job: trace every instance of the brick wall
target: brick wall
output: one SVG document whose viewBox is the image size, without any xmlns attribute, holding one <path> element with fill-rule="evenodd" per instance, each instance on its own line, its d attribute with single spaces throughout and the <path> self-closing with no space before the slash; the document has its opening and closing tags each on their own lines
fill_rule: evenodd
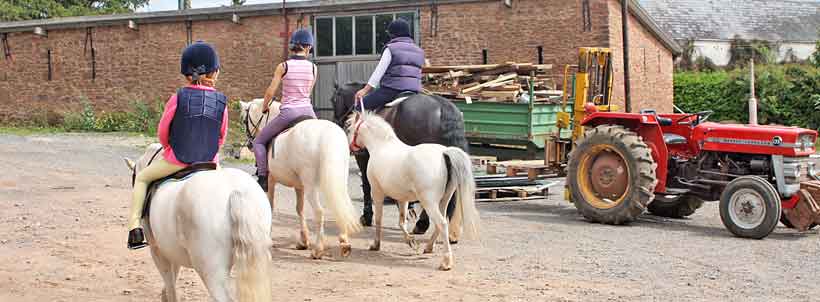
<svg viewBox="0 0 820 302">
<path fill-rule="evenodd" d="M 0 57 L 0 123 L 20 121 L 79 110 L 81 97 L 87 97 L 98 110 L 114 111 L 128 109 L 132 100 L 163 100 L 185 82 L 179 74 L 179 55 L 186 42 L 185 22 L 140 24 L 137 32 L 123 26 L 106 26 L 93 28 L 97 73 L 96 79 L 92 80 L 90 50 L 83 52 L 86 29 L 48 30 L 48 37 L 38 37 L 29 32 L 9 34 L 8 40 L 14 57 L 13 62 Z M 583 31 L 581 0 L 516 0 L 510 9 L 499 1 L 438 5 L 438 28 L 434 36 L 430 29 L 432 12 L 429 6 L 420 6 L 421 44 L 432 64 L 478 64 L 482 62 L 482 49 L 487 49 L 490 63 L 510 61 L 537 62 L 536 46 L 543 46 L 544 63 L 553 64 L 556 82 L 560 83 L 564 64 L 577 64 L 577 47 L 612 47 L 615 51 L 615 80 L 614 99 L 622 104 L 623 96 L 620 47 L 621 43 L 620 8 L 618 0 L 590 0 L 591 30 Z M 282 57 L 282 18 L 278 16 L 244 17 L 239 25 L 226 20 L 196 21 L 192 23 L 193 40 L 201 39 L 213 43 L 219 51 L 223 67 L 217 87 L 231 98 L 249 98 L 261 95 L 269 82 L 275 65 Z M 671 112 L 672 94 L 672 54 L 632 17 L 630 31 L 633 110 L 652 107 L 662 112 Z M 47 51 L 50 47 L 52 54 L 53 79 L 48 81 Z"/>
<path fill-rule="evenodd" d="M 634 16 L 630 15 L 628 24 L 629 28 L 630 80 L 631 109 L 634 113 L 644 109 L 651 108 L 663 113 L 671 113 L 673 101 L 673 54 L 644 27 L 640 23 Z M 609 46 L 613 51 L 614 58 L 613 63 L 614 76 L 613 91 L 613 99 L 623 110 L 624 98 L 623 49 L 621 8 L 620 1 L 616 0 L 608 0 L 610 30 L 609 35 Z"/>
<path fill-rule="evenodd" d="M 608 8 L 605 1 L 590 1 L 590 8 L 592 29 L 588 31 L 583 31 L 581 0 L 559 0 L 555 1 L 519 0 L 513 2 L 513 8 L 507 8 L 500 0 L 487 3 L 474 3 L 440 6 L 438 10 L 438 30 L 435 36 L 431 35 L 430 26 L 431 10 L 426 6 L 422 11 L 422 44 L 432 64 L 482 64 L 482 49 L 488 49 L 489 63 L 499 63 L 508 61 L 527 62 L 537 62 L 538 56 L 536 47 L 542 46 L 544 63 L 554 65 L 556 73 L 562 73 L 562 66 L 569 64 L 577 64 L 577 51 L 579 47 L 605 47 L 609 42 L 609 25 L 607 21 Z"/>
<path fill-rule="evenodd" d="M 123 26 L 93 27 L 93 40 L 96 51 L 96 79 L 91 78 L 91 50 L 83 51 L 87 29 L 50 30 L 46 38 L 27 33 L 12 33 L 7 37 L 14 57 L 11 61 L 0 58 L 0 123 L 18 122 L 50 115 L 80 110 L 82 97 L 89 99 L 97 110 L 116 111 L 129 109 L 133 100 L 151 101 L 160 99 L 164 100 L 186 81 L 179 73 L 179 56 L 188 41 L 185 22 L 141 24 L 137 32 Z M 217 87 L 231 98 L 248 98 L 262 95 L 273 74 L 273 66 L 281 60 L 283 48 L 279 34 L 282 30 L 282 18 L 277 16 L 243 18 L 241 26 L 225 20 L 192 22 L 192 39 L 207 41 L 215 45 L 220 55 L 222 67 Z M 48 51 L 49 47 L 52 51 L 52 80 L 48 81 Z"/>
</svg>

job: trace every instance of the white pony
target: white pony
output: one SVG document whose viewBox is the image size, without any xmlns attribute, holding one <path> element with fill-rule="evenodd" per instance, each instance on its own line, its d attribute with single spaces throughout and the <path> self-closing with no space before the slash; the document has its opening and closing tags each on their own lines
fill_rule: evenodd
<svg viewBox="0 0 820 302">
<path fill-rule="evenodd" d="M 237 169 L 223 168 L 217 170 L 199 172 L 184 180 L 167 182 L 158 188 L 152 198 L 148 219 L 143 222 L 152 257 L 164 281 L 161 301 L 176 302 L 175 284 L 181 266 L 193 268 L 204 282 L 212 299 L 216 301 L 232 301 L 229 284 L 231 267 L 236 266 L 239 301 L 271 301 L 270 271 L 271 267 L 271 212 L 263 191 L 247 173 Z M 126 158 L 127 165 L 135 173 L 146 167 L 151 159 L 161 148 L 161 144 L 150 144 L 136 163 Z"/>
<path fill-rule="evenodd" d="M 279 183 L 295 189 L 297 200 L 297 210 L 301 227 L 301 241 L 296 248 L 303 249 L 310 248 L 308 227 L 304 211 L 305 193 L 313 209 L 318 223 L 317 234 L 311 255 L 315 259 L 320 259 L 324 252 L 324 210 L 319 198 L 319 192 L 335 216 L 339 230 L 340 252 L 342 257 L 349 256 L 351 249 L 349 235 L 357 232 L 361 229 L 356 210 L 351 201 L 348 191 L 349 155 L 344 130 L 332 122 L 319 119 L 302 121 L 289 130 L 281 133 L 275 138 L 274 149 L 268 151 L 269 163 L 268 192 L 271 208 L 274 208 L 275 184 Z M 273 102 L 267 115 L 262 112 L 263 99 L 255 99 L 250 102 L 242 102 L 242 114 L 249 137 L 253 137 L 277 114 L 280 103 Z"/>
<path fill-rule="evenodd" d="M 407 242 L 414 248 L 417 244 L 406 228 L 406 214 L 409 201 L 419 200 L 436 227 L 424 252 L 432 254 L 438 235 L 443 234 L 446 253 L 439 269 L 450 270 L 453 265 L 453 256 L 449 238 L 451 230 L 456 231 L 461 227 L 462 219 L 466 236 L 476 238 L 479 232 L 479 216 L 474 201 L 475 187 L 469 155 L 459 148 L 447 147 L 437 144 L 422 144 L 410 147 L 399 140 L 391 126 L 382 118 L 371 112 L 360 113 L 356 111 L 348 121 L 351 150 L 367 148 L 370 155 L 367 171 L 367 177 L 370 182 L 375 216 L 376 236 L 370 250 L 379 250 L 382 233 L 383 200 L 387 195 L 398 201 L 400 210 L 399 225 Z M 448 227 L 447 221 L 442 214 L 445 210 L 448 202 L 457 190 L 457 208 Z"/>
</svg>

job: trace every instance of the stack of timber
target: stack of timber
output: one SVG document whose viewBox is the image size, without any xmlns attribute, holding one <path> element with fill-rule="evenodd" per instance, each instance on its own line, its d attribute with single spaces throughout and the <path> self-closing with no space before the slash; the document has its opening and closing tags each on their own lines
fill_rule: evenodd
<svg viewBox="0 0 820 302">
<path fill-rule="evenodd" d="M 457 100 L 508 102 L 530 101 L 529 90 L 533 89 L 534 102 L 541 103 L 549 102 L 556 103 L 561 101 L 562 91 L 556 89 L 556 83 L 549 74 L 553 65 L 509 62 L 501 64 L 441 66 L 426 66 L 422 68 L 424 89 L 429 93 Z"/>
</svg>

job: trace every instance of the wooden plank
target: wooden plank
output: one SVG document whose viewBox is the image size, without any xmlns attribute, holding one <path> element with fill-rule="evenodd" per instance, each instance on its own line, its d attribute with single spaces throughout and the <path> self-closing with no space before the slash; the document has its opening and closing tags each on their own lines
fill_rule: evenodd
<svg viewBox="0 0 820 302">
<path fill-rule="evenodd" d="M 469 72 L 483 71 L 490 70 L 497 68 L 501 65 L 498 64 L 488 64 L 484 65 L 460 65 L 430 66 L 426 66 L 422 67 L 422 73 L 439 73 L 448 72 L 452 70 L 461 70 Z"/>
<path fill-rule="evenodd" d="M 518 76 L 515 74 L 507 74 L 501 76 L 495 80 L 487 82 L 462 90 L 461 93 L 465 93 L 464 94 L 481 89 L 481 88 L 489 86 L 498 83 L 504 82 L 512 79 Z"/>
<path fill-rule="evenodd" d="M 522 201 L 533 200 L 546 199 L 546 196 L 530 196 L 525 198 L 515 197 L 500 198 L 490 199 L 477 199 L 474 201 L 479 202 L 495 202 L 516 201 Z"/>
</svg>

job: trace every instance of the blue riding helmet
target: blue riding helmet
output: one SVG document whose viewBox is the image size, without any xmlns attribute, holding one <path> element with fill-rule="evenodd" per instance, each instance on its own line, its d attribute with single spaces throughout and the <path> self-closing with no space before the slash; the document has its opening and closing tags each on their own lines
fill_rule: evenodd
<svg viewBox="0 0 820 302">
<path fill-rule="evenodd" d="M 397 19 L 393 21 L 388 25 L 388 33 L 391 39 L 402 37 L 412 37 L 409 23 L 402 19 Z"/>
<path fill-rule="evenodd" d="M 214 48 L 209 44 L 202 41 L 197 41 L 184 49 L 181 59 L 181 73 L 184 75 L 197 77 L 200 75 L 205 75 L 218 70 L 220 66 L 218 54 Z"/>
<path fill-rule="evenodd" d="M 292 34 L 290 41 L 290 45 L 303 45 L 314 46 L 314 39 L 312 33 L 307 29 L 299 29 Z"/>
</svg>

